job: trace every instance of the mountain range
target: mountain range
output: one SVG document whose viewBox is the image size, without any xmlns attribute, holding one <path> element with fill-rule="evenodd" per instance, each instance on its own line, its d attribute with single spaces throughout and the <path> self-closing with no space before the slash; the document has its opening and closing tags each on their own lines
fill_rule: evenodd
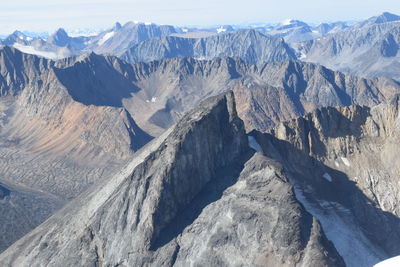
<svg viewBox="0 0 400 267">
<path fill-rule="evenodd" d="M 311 26 L 295 19 L 272 25 L 253 25 L 246 28 L 230 25 L 206 28 L 179 27 L 135 22 L 118 24 L 96 35 L 71 36 L 62 28 L 46 38 L 17 31 L 1 41 L 0 56 L 0 212 L 0 266 L 305 266 L 370 266 L 400 254 L 398 164 L 400 85 L 399 68 L 400 17 L 388 12 L 351 25 L 339 22 Z"/>
</svg>

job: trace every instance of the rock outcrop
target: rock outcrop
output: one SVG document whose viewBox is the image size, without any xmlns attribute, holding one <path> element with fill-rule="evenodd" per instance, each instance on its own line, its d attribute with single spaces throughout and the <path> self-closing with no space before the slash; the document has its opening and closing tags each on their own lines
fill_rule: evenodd
<svg viewBox="0 0 400 267">
<path fill-rule="evenodd" d="M 235 92 L 238 114 L 244 121 L 246 131 L 257 130 L 266 131 L 281 121 L 293 118 L 323 106 L 360 104 L 372 106 L 388 99 L 399 90 L 399 85 L 394 81 L 387 79 L 368 80 L 345 75 L 319 66 L 293 61 L 267 63 L 260 66 L 248 64 L 238 59 L 227 58 L 210 60 L 197 60 L 190 58 L 169 59 L 147 63 L 129 64 L 114 57 L 105 57 L 94 54 L 62 60 L 56 62 L 21 53 L 14 49 L 6 47 L 0 51 L 2 66 L 2 95 L 0 101 L 0 131 L 2 138 L 0 145 L 1 180 L 13 185 L 23 185 L 54 194 L 63 200 L 74 198 L 89 186 L 106 177 L 111 177 L 112 173 L 123 166 L 132 155 L 153 136 L 157 136 L 182 118 L 186 112 L 196 106 L 207 97 L 231 90 Z"/>
<path fill-rule="evenodd" d="M 247 63 L 253 64 L 288 60 L 296 58 L 294 53 L 290 47 L 282 40 L 284 39 L 268 37 L 255 30 L 245 30 L 237 32 L 224 34 L 201 38 L 187 38 L 170 36 L 150 39 L 133 46 L 122 55 L 121 58 L 131 63 L 138 62 L 148 62 L 167 58 L 188 57 L 210 60 L 219 57 L 236 57 L 241 59 Z"/>
<path fill-rule="evenodd" d="M 281 163 L 295 189 L 297 199 L 301 201 L 305 208 L 321 222 L 322 227 L 348 266 L 371 266 L 382 260 L 400 254 L 400 233 L 398 178 L 398 170 L 397 144 L 400 139 L 399 124 L 399 97 L 395 97 L 390 103 L 377 106 L 372 108 L 361 106 L 323 108 L 305 116 L 280 124 L 268 134 L 253 133 L 266 154 Z"/>
<path fill-rule="evenodd" d="M 296 199 L 292 188 L 279 164 L 250 148 L 243 123 L 236 114 L 233 94 L 229 93 L 209 99 L 183 117 L 175 127 L 143 148 L 124 172 L 100 185 L 96 186 L 72 202 L 62 210 L 0 255 L 0 261 L 5 266 L 20 266 L 43 265 L 49 266 L 72 265 L 138 265 L 161 266 L 213 265 L 226 266 L 236 265 L 255 266 L 275 265 L 284 266 L 344 266 L 343 261 L 332 244 L 326 237 L 318 221 L 310 215 Z"/>
</svg>

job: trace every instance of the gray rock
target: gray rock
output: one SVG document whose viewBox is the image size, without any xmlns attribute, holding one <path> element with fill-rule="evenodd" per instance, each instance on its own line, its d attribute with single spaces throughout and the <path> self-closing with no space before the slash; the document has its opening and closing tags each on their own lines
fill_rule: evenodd
<svg viewBox="0 0 400 267">
<path fill-rule="evenodd" d="M 129 62 L 147 62 L 166 58 L 187 57 L 194 57 L 200 59 L 212 59 L 218 57 L 237 57 L 250 64 L 262 63 L 295 59 L 294 53 L 288 45 L 282 39 L 268 37 L 254 30 L 244 30 L 239 32 L 223 34 L 202 38 L 186 38 L 169 36 L 160 38 L 154 38 L 140 43 L 132 47 L 120 57 Z"/>
<path fill-rule="evenodd" d="M 88 191 L 0 255 L 0 261 L 5 266 L 27 266 L 36 265 L 57 266 L 64 265 L 185 266 L 189 265 L 256 266 L 280 265 L 285 266 L 344 266 L 343 260 L 325 236 L 318 222 L 296 200 L 293 190 L 279 164 L 249 149 L 243 123 L 236 114 L 233 94 L 226 94 L 209 99 L 188 114 L 171 130 L 142 149 L 125 172 Z"/>
</svg>

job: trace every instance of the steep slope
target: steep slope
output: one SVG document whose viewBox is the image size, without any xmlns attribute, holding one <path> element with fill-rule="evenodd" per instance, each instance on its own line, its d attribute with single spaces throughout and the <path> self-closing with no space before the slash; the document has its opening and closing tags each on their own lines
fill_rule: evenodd
<svg viewBox="0 0 400 267">
<path fill-rule="evenodd" d="M 94 38 L 90 41 L 89 49 L 99 54 L 113 55 L 120 56 L 125 52 L 131 47 L 141 42 L 152 38 L 166 36 L 176 33 L 180 33 L 179 29 L 169 25 L 160 25 L 144 23 L 134 22 L 129 22 L 122 26 L 118 25 L 110 30 L 105 32 Z"/>
<path fill-rule="evenodd" d="M 188 110 L 196 105 L 206 97 L 218 93 L 228 90 L 234 90 L 237 97 L 239 116 L 244 119 L 248 131 L 255 129 L 264 131 L 270 128 L 280 121 L 295 117 L 323 106 L 360 104 L 372 106 L 390 98 L 399 91 L 399 84 L 389 79 L 379 79 L 369 80 L 346 75 L 315 65 L 292 61 L 269 63 L 257 66 L 247 64 L 242 61 L 228 58 L 211 60 L 177 59 L 171 59 L 147 63 L 138 63 L 133 65 L 134 72 L 137 76 L 135 83 L 139 89 L 133 93 L 134 97 L 124 100 L 124 105 L 131 113 L 140 126 L 155 135 L 175 122 Z M 139 116 L 132 110 L 140 110 L 146 111 Z"/>
<path fill-rule="evenodd" d="M 61 28 L 45 39 L 37 37 L 33 38 L 27 36 L 21 32 L 17 31 L 0 41 L 0 45 L 12 46 L 22 52 L 40 56 L 54 60 L 74 56 L 90 53 L 94 51 L 99 54 L 112 55 L 118 56 L 124 53 L 127 49 L 140 42 L 155 37 L 167 36 L 176 33 L 180 33 L 180 29 L 167 25 L 162 25 L 134 22 L 129 22 L 122 26 L 118 22 L 114 27 L 95 36 L 69 36 L 67 32 Z"/>
<path fill-rule="evenodd" d="M 400 22 L 396 21 L 384 23 L 372 24 L 369 26 L 357 27 L 353 27 L 348 30 L 331 35 L 318 39 L 297 45 L 297 48 L 303 55 L 301 59 L 308 62 L 312 62 L 321 64 L 329 68 L 366 77 L 375 77 L 382 76 L 400 80 L 400 58 L 399 50 L 400 40 Z"/>
<path fill-rule="evenodd" d="M 363 27 L 367 27 L 373 25 L 386 23 L 391 22 L 400 21 L 400 16 L 387 12 L 383 12 L 383 13 L 377 16 L 374 16 L 364 21 L 362 21 L 354 25 L 354 27 L 360 28 Z"/>
<path fill-rule="evenodd" d="M 181 57 L 193 57 L 201 59 L 212 59 L 218 57 L 235 57 L 243 59 L 246 62 L 252 64 L 286 60 L 295 58 L 294 53 L 282 39 L 268 37 L 254 30 L 244 30 L 239 32 L 223 34 L 202 38 L 183 38 L 170 36 L 161 38 L 154 38 L 140 43 L 132 47 L 120 57 L 129 62 L 147 62 L 166 58 Z"/>
<path fill-rule="evenodd" d="M 5 47 L 0 50 L 0 183 L 5 183 L 12 193 L 0 201 L 0 208 L 5 216 L 0 216 L 0 250 L 4 249 L 36 226 L 61 207 L 66 200 L 74 197 L 102 177 L 110 174 L 122 166 L 141 146 L 152 138 L 138 127 L 127 110 L 121 107 L 88 105 L 74 100 L 69 93 L 68 88 L 62 83 L 63 79 L 73 81 L 73 76 L 59 75 L 59 69 L 54 62 L 31 55 L 24 54 L 13 48 Z M 83 93 L 90 88 L 80 88 Z M 19 188 L 31 188 L 26 190 Z"/>
<path fill-rule="evenodd" d="M 233 94 L 227 94 L 208 99 L 196 109 L 190 112 L 171 130 L 144 148 L 121 174 L 90 190 L 0 255 L 0 261 L 6 266 L 16 265 L 20 266 L 43 265 L 49 266 L 72 265 L 142 265 L 165 266 L 209 265 L 230 266 L 236 264 L 251 266 L 277 265 L 284 266 L 345 266 L 331 242 L 327 240 L 317 220 L 309 215 L 296 200 L 291 187 L 278 164 L 249 148 L 242 121 L 236 115 Z"/>
<path fill-rule="evenodd" d="M 244 120 L 246 132 L 255 129 L 266 131 L 282 120 L 287 120 L 326 105 L 350 105 L 354 103 L 372 106 L 386 100 L 400 89 L 397 83 L 387 79 L 367 80 L 341 74 L 312 64 L 290 61 L 265 64 L 259 66 L 247 64 L 241 60 L 229 58 L 209 60 L 197 60 L 190 58 L 178 58 L 131 65 L 115 57 L 105 57 L 93 54 L 62 60 L 56 62 L 21 53 L 14 49 L 5 47 L 0 53 L 1 65 L 2 96 L 0 100 L 0 148 L 1 180 L 13 185 L 17 183 L 50 193 L 62 198 L 74 198 L 83 190 L 103 177 L 108 177 L 128 160 L 136 150 L 149 141 L 152 136 L 157 136 L 182 118 L 186 112 L 196 106 L 207 97 L 231 90 L 235 91 L 239 116 Z"/>
<path fill-rule="evenodd" d="M 324 108 L 299 118 L 279 124 L 274 130 L 267 134 L 254 133 L 255 137 L 267 155 L 281 162 L 295 189 L 296 196 L 310 213 L 317 217 L 327 235 L 345 261 L 347 266 L 372 266 L 380 261 L 400 254 L 399 207 L 399 188 L 398 184 L 399 162 L 397 155 L 397 145 L 400 139 L 399 124 L 399 97 L 395 97 L 389 104 L 382 104 L 373 108 L 356 106 L 337 108 Z"/>
</svg>

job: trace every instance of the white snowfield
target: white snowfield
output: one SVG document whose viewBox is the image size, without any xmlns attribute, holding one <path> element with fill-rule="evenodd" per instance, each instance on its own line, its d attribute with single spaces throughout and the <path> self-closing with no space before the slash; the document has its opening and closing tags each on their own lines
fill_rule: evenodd
<svg viewBox="0 0 400 267">
<path fill-rule="evenodd" d="M 378 263 L 373 267 L 399 267 L 400 265 L 400 256 L 395 256 L 397 257 L 390 258 L 384 261 Z"/>
<path fill-rule="evenodd" d="M 102 45 L 103 44 L 109 39 L 114 36 L 115 32 L 114 31 L 112 32 L 106 33 L 100 41 L 98 41 L 98 45 Z"/>
<path fill-rule="evenodd" d="M 12 46 L 15 48 L 19 50 L 24 53 L 36 55 L 47 58 L 52 59 L 59 59 L 60 57 L 61 56 L 53 52 L 49 52 L 37 50 L 32 46 L 27 46 L 17 43 L 16 43 Z"/>
<path fill-rule="evenodd" d="M 345 262 L 346 266 L 353 267 L 370 267 L 385 257 L 385 253 L 372 243 L 356 225 L 350 211 L 338 203 L 319 200 L 317 201 L 308 199 L 300 187 L 294 184 L 294 189 L 297 200 L 301 202 L 308 212 L 318 219 L 328 239 L 332 241 L 336 249 L 342 257 Z M 379 267 L 387 267 L 386 265 L 378 266 Z M 394 266 L 400 266 L 399 264 Z"/>
</svg>

